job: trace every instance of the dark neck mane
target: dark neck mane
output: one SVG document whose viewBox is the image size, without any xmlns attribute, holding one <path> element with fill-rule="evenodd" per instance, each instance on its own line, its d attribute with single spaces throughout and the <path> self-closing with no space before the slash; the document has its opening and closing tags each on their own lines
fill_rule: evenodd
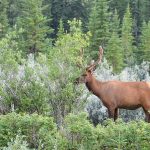
<svg viewBox="0 0 150 150">
<path fill-rule="evenodd" d="M 85 83 L 88 90 L 91 91 L 92 91 L 92 89 L 89 82 L 87 82 Z"/>
</svg>

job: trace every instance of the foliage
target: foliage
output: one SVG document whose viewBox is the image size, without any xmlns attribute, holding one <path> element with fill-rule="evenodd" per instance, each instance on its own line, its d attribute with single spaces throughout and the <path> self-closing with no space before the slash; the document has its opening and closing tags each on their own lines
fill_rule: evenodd
<svg viewBox="0 0 150 150">
<path fill-rule="evenodd" d="M 89 18 L 89 29 L 92 35 L 90 39 L 90 50 L 89 52 L 92 57 L 95 58 L 97 54 L 96 52 L 98 47 L 101 45 L 106 46 L 108 40 L 110 36 L 109 29 L 109 25 L 110 15 L 108 11 L 108 4 L 107 0 L 97 0 L 99 1 L 94 1 L 94 4 L 92 9 L 91 14 Z"/>
<path fill-rule="evenodd" d="M 68 21 L 70 28 L 70 32 L 68 33 L 64 33 L 63 35 L 62 28 L 60 28 L 59 33 L 62 32 L 59 36 L 56 42 L 54 50 L 55 49 L 56 49 L 55 51 L 56 55 L 62 55 L 66 56 L 62 58 L 64 58 L 66 62 L 68 62 L 73 65 L 74 63 L 74 65 L 78 63 L 83 63 L 82 57 L 80 61 L 80 57 L 83 55 L 82 53 L 82 49 L 84 50 L 88 45 L 89 47 L 89 38 L 90 34 L 89 33 L 85 34 L 82 31 L 82 23 L 81 21 L 74 18 L 72 21 Z M 82 65 L 84 64 L 80 64 L 78 65 Z M 80 55 L 81 52 L 81 56 Z"/>
<path fill-rule="evenodd" d="M 66 117 L 65 122 L 65 126 L 60 130 L 56 131 L 56 124 L 54 124 L 52 118 L 42 116 L 35 114 L 32 115 L 11 113 L 11 114 L 4 115 L 0 117 L 0 146 L 4 149 L 8 149 L 12 148 L 21 147 L 24 149 L 34 148 L 35 149 L 60 149 L 64 150 L 75 149 L 75 150 L 80 149 L 88 150 L 105 149 L 127 149 L 127 150 L 139 148 L 140 149 L 149 149 L 150 140 L 149 133 L 150 128 L 149 124 L 142 121 L 136 122 L 134 121 L 127 123 L 122 122 L 120 119 L 115 123 L 110 120 L 106 120 L 103 125 L 99 125 L 95 128 L 87 119 L 87 113 L 79 113 L 78 115 L 70 114 Z M 6 146 L 8 142 L 8 148 Z"/>
<path fill-rule="evenodd" d="M 121 40 L 118 36 L 117 33 L 113 32 L 110 39 L 109 39 L 107 47 L 107 51 L 106 55 L 107 59 L 113 68 L 113 71 L 116 73 L 118 73 L 123 69 L 124 65 L 124 59 L 122 47 Z"/>
<path fill-rule="evenodd" d="M 33 53 L 37 55 L 39 51 L 40 52 L 47 52 L 50 43 L 49 39 L 46 38 L 48 33 L 52 33 L 52 29 L 47 25 L 48 20 L 47 19 L 43 14 L 44 6 L 42 6 L 42 0 L 21 0 L 23 1 L 19 4 L 22 9 L 20 13 L 20 16 L 17 21 L 17 27 L 18 29 L 22 28 L 23 29 L 23 33 L 20 34 L 19 44 L 20 48 L 23 52 L 25 54 Z"/>
<path fill-rule="evenodd" d="M 32 68 L 34 64 L 31 64 L 30 60 L 26 63 L 20 66 L 12 57 L 9 57 L 5 63 L 5 68 L 1 68 L 1 76 L 0 80 L 1 84 L 2 85 L 0 89 L 1 97 L 1 101 L 5 107 L 4 106 L 6 112 L 12 111 L 25 112 L 29 112 L 31 113 L 36 112 L 40 114 L 46 112 L 46 111 L 48 107 L 47 103 L 48 99 L 47 95 L 48 91 L 47 90 L 42 84 L 40 81 L 42 79 L 35 74 L 42 71 L 40 64 L 36 66 L 35 65 L 34 71 Z M 7 58 L 10 51 L 10 56 L 17 57 L 12 55 L 10 49 L 6 54 Z M 3 54 L 0 58 L 5 58 Z"/>
<path fill-rule="evenodd" d="M 133 42 L 132 29 L 133 23 L 130 11 L 129 4 L 126 11 L 126 12 L 123 19 L 122 30 L 121 41 L 122 39 L 122 45 L 124 57 L 125 64 L 127 64 L 129 66 L 133 65 Z"/>
<path fill-rule="evenodd" d="M 17 149 L 25 150 L 29 150 L 28 145 L 26 141 L 23 141 L 23 139 L 24 137 L 20 135 L 16 135 L 16 138 L 13 140 L 12 138 L 11 142 L 8 142 L 8 146 L 3 148 L 3 150 L 19 150 Z"/>
<path fill-rule="evenodd" d="M 1 19 L 0 24 L 0 38 L 4 37 L 7 31 L 8 25 L 7 9 L 8 5 L 8 1 L 6 0 L 1 0 L 0 3 L 0 21 Z"/>
<path fill-rule="evenodd" d="M 149 0 L 120 1 L 114 0 L 110 1 L 106 0 L 42 0 L 0 0 L 0 85 L 0 149 L 43 149 L 47 150 L 52 149 L 64 150 L 75 149 L 91 150 L 104 149 L 150 149 L 149 124 L 139 120 L 144 118 L 143 111 L 139 110 L 133 111 L 121 110 L 120 115 L 125 122 L 119 120 L 115 123 L 109 120 L 104 121 L 107 117 L 107 112 L 105 107 L 81 85 L 75 85 L 76 78 L 83 73 L 88 62 L 92 58 L 96 59 L 99 45 L 104 46 L 104 57 L 103 62 L 95 72 L 97 78 L 103 81 L 110 80 L 139 81 L 150 81 L 149 70 L 149 59 L 149 22 L 150 18 L 149 11 Z M 79 113 L 85 110 L 88 114 L 84 113 Z M 135 65 L 136 61 L 141 65 Z"/>
<path fill-rule="evenodd" d="M 117 123 L 115 123 L 111 121 L 107 121 L 105 125 L 107 126 L 97 126 L 97 139 L 99 144 L 98 145 L 98 149 L 105 149 L 103 148 L 110 149 L 127 149 L 127 150 L 139 148 L 140 149 L 150 149 L 148 132 L 149 128 L 149 124 L 141 121 L 142 122 L 136 122 L 124 123 L 121 121 L 119 119 Z"/>
<path fill-rule="evenodd" d="M 80 113 L 82 114 L 76 115 L 71 114 L 67 116 L 66 120 L 66 124 L 67 128 L 66 132 L 68 132 L 67 135 L 69 135 L 69 149 L 93 149 L 95 144 L 96 144 L 96 143 L 95 139 L 96 141 L 95 129 L 93 127 L 86 118 L 87 118 L 87 115 L 84 113 Z"/>
<path fill-rule="evenodd" d="M 148 149 L 150 148 L 149 141 L 150 143 L 150 138 L 148 134 L 150 128 L 149 124 L 141 121 L 139 122 L 134 122 L 124 123 L 120 120 L 119 120 L 115 123 L 110 120 L 105 121 L 103 125 L 99 125 L 95 128 L 87 121 L 87 117 L 85 113 L 83 113 L 76 115 L 70 114 L 66 119 L 67 136 L 69 140 L 69 148 L 72 149 L 84 149 L 88 150 L 105 149 L 127 149 L 127 150 L 139 148 L 140 149 Z"/>
<path fill-rule="evenodd" d="M 144 61 L 150 61 L 149 54 L 150 50 L 149 47 L 149 43 L 148 39 L 150 38 L 150 22 L 146 23 L 145 21 L 143 24 L 142 31 L 141 40 L 141 44 L 139 50 L 138 56 L 140 57 L 138 59 L 141 63 L 144 59 Z"/>
<path fill-rule="evenodd" d="M 63 30 L 61 26 L 59 32 L 58 37 L 58 38 L 52 51 L 50 52 L 49 57 L 51 64 L 51 70 L 50 75 L 53 80 L 53 86 L 50 90 L 49 95 L 50 93 L 50 104 L 52 105 L 53 111 L 56 115 L 55 114 L 55 119 L 57 122 L 58 126 L 61 126 L 64 116 L 70 112 L 75 111 L 77 110 L 73 108 L 78 108 L 78 109 L 82 108 L 82 103 L 83 105 L 82 99 L 79 98 L 83 90 L 79 88 L 75 88 L 74 82 L 75 80 L 79 75 L 84 64 L 82 51 L 83 50 L 88 46 L 89 42 L 89 36 L 88 34 L 84 34 L 81 29 L 81 25 L 82 25 L 80 20 L 73 19 L 73 20 L 68 22 L 70 25 L 70 33 L 63 33 Z"/>
<path fill-rule="evenodd" d="M 68 33 L 69 29 L 68 20 L 73 20 L 73 18 L 77 18 L 77 20 L 81 20 L 83 24 L 82 28 L 83 28 L 84 31 L 87 30 L 87 26 L 86 26 L 88 18 L 88 8 L 84 6 L 87 6 L 89 2 L 81 0 L 67 0 L 69 1 L 63 0 L 51 0 L 52 7 L 51 9 L 53 21 L 52 19 L 52 26 L 54 30 L 53 37 L 56 37 L 58 31 L 59 23 L 59 22 L 61 18 L 64 24 L 64 28 Z"/>
<path fill-rule="evenodd" d="M 21 114 L 11 113 L 9 114 L 0 116 L 0 147 L 2 147 L 6 146 L 7 142 L 8 142 L 12 139 L 16 138 L 16 140 L 14 141 L 18 142 L 18 144 L 16 143 L 12 144 L 12 146 L 18 145 L 22 140 L 17 135 L 19 132 L 20 136 L 23 135 L 24 139 L 28 143 L 30 148 L 36 148 L 43 149 L 45 146 L 47 150 L 47 146 L 50 149 L 54 148 L 55 145 L 57 141 L 56 140 L 57 136 L 59 137 L 57 134 L 56 126 L 54 123 L 52 118 L 48 117 L 46 117 L 35 114 L 30 115 L 26 114 Z M 11 144 L 9 144 L 10 147 Z"/>
<path fill-rule="evenodd" d="M 133 121 L 134 122 L 125 123 L 119 120 L 115 123 L 110 120 L 104 121 L 103 125 L 99 125 L 95 128 L 87 119 L 87 113 L 79 113 L 78 115 L 70 114 L 66 117 L 64 127 L 60 130 L 56 131 L 56 124 L 53 123 L 53 119 L 49 117 L 46 117 L 35 114 L 30 115 L 26 114 L 21 114 L 11 113 L 9 114 L 0 116 L 0 143 L 1 148 L 7 149 L 17 147 L 21 147 L 21 146 L 25 149 L 47 149 L 45 150 L 51 149 L 66 150 L 73 149 L 77 150 L 78 149 L 88 150 L 105 149 L 127 149 L 127 150 L 139 148 L 140 149 L 150 149 L 150 141 L 149 132 L 150 128 L 149 124 L 142 121 L 137 122 Z M 8 148 L 6 147 L 8 142 Z M 13 141 L 10 139 L 15 139 Z"/>
<path fill-rule="evenodd" d="M 15 47 L 10 48 L 14 45 L 9 41 L 13 42 L 12 38 L 4 38 L 1 42 L 2 52 L 0 57 L 1 67 L 2 68 L 1 72 L 2 74 L 0 78 L 1 85 L 0 89 L 1 99 L 1 112 L 5 113 L 13 111 L 18 112 L 25 112 L 43 114 L 51 114 L 54 118 L 59 128 L 62 125 L 64 117 L 70 112 L 74 111 L 78 105 L 78 109 L 81 109 L 84 102 L 79 98 L 82 91 L 83 90 L 79 88 L 75 88 L 74 82 L 76 77 L 78 76 L 81 70 L 77 66 L 83 63 L 82 57 L 78 56 L 82 48 L 84 49 L 88 44 L 88 35 L 82 33 L 81 28 L 81 21 L 74 20 L 69 22 L 70 26 L 70 33 L 63 33 L 59 35 L 56 45 L 51 51 L 48 56 L 39 53 L 39 56 L 29 55 L 28 59 L 24 59 L 20 56 L 19 50 L 17 55 L 13 53 L 13 49 L 18 49 L 18 43 L 16 43 Z M 5 66 L 1 64 L 5 64 Z M 76 72 L 73 71 L 76 70 Z"/>
</svg>

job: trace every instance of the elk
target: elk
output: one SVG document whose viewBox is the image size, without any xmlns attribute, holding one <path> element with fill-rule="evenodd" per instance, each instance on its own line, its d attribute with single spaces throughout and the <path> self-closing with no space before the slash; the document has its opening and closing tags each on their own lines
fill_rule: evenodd
<svg viewBox="0 0 150 150">
<path fill-rule="evenodd" d="M 92 63 L 90 66 L 86 67 L 85 71 L 84 72 L 80 77 L 76 79 L 76 83 L 85 83 L 86 86 L 88 90 L 98 97 L 102 102 L 104 106 L 108 109 L 108 114 L 110 119 L 111 118 L 115 121 L 118 117 L 118 109 L 120 108 L 124 109 L 128 109 L 132 110 L 142 107 L 145 113 L 145 120 L 148 122 L 150 122 L 150 83 L 148 82 L 129 82 L 115 81 L 117 80 L 111 81 L 107 81 L 103 82 L 98 80 L 94 77 L 93 72 L 98 64 L 100 64 L 102 60 L 103 53 L 103 49 L 100 45 L 99 50 L 99 56 L 97 61 Z"/>
</svg>

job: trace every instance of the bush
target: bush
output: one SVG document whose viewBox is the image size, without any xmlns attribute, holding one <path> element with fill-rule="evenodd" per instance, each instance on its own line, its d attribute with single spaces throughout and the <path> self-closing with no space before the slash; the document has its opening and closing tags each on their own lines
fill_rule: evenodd
<svg viewBox="0 0 150 150">
<path fill-rule="evenodd" d="M 29 150 L 28 145 L 26 141 L 23 141 L 23 136 L 17 135 L 16 138 L 11 140 L 11 142 L 8 142 L 8 146 L 3 148 L 3 150 Z"/>
<path fill-rule="evenodd" d="M 124 149 L 128 150 L 135 149 L 142 149 L 146 150 L 150 149 L 150 139 L 149 132 L 150 128 L 149 124 L 142 121 L 136 122 L 132 121 L 134 122 L 125 123 L 119 120 L 115 123 L 110 120 L 105 122 L 106 123 L 105 126 L 98 125 L 96 129 L 97 138 L 98 146 L 97 148 L 100 149 Z"/>
<path fill-rule="evenodd" d="M 87 119 L 87 113 L 81 113 L 77 115 L 70 114 L 66 117 L 64 126 L 59 130 L 57 130 L 52 118 L 39 115 L 35 114 L 30 115 L 26 114 L 21 114 L 11 113 L 9 114 L 0 116 L 0 148 L 7 149 L 13 149 L 15 146 L 21 149 L 21 145 L 25 149 L 33 149 L 56 150 L 54 149 L 61 150 L 102 150 L 106 149 L 109 150 L 122 149 L 129 150 L 133 149 L 148 150 L 150 149 L 150 136 L 149 134 L 150 128 L 150 124 L 142 121 L 136 122 L 134 121 L 126 123 L 121 120 L 117 120 L 115 123 L 111 120 L 106 120 L 103 125 L 99 125 L 95 128 Z"/>
<path fill-rule="evenodd" d="M 82 113 L 78 115 L 75 115 L 71 114 L 67 116 L 66 121 L 66 130 L 68 142 L 69 146 L 68 144 L 69 149 L 77 150 L 80 149 L 90 150 L 93 149 L 96 144 L 96 136 L 95 131 L 96 131 L 92 124 L 87 120 L 87 116 L 86 113 Z"/>
<path fill-rule="evenodd" d="M 8 142 L 9 142 L 13 139 L 15 139 L 18 134 L 18 133 L 24 136 L 24 140 L 28 143 L 30 148 L 48 149 L 52 149 L 59 144 L 60 144 L 61 147 L 61 140 L 57 140 L 61 138 L 57 132 L 56 126 L 53 121 L 53 119 L 49 117 L 45 117 L 40 115 L 34 114 L 30 115 L 26 114 L 21 114 L 11 113 L 9 114 L 0 116 L 0 147 L 2 147 L 6 146 Z M 63 138 L 62 141 L 63 143 Z"/>
<path fill-rule="evenodd" d="M 103 125 L 98 125 L 96 128 L 92 125 L 90 123 L 87 119 L 87 117 L 85 113 L 80 113 L 82 114 L 76 115 L 70 114 L 66 119 L 66 129 L 69 149 L 73 149 L 78 150 L 78 149 L 87 150 L 101 150 L 106 149 L 110 150 L 117 149 L 124 149 L 129 150 L 133 149 L 148 150 L 150 149 L 150 135 L 149 137 L 150 126 L 148 123 L 141 121 L 137 122 L 133 121 L 128 123 L 124 123 L 123 121 L 119 120 L 115 123 L 111 120 L 109 120 L 105 121 Z"/>
</svg>

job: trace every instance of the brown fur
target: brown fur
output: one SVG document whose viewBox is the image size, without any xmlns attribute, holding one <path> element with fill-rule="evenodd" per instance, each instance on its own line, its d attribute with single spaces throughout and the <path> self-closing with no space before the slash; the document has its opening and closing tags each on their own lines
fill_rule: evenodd
<svg viewBox="0 0 150 150">
<path fill-rule="evenodd" d="M 93 75 L 91 71 L 92 70 L 86 70 L 86 72 L 79 78 L 77 80 L 78 83 L 85 83 L 89 91 L 90 91 L 99 98 L 100 98 L 103 104 L 107 107 L 108 111 L 109 117 L 114 119 L 115 121 L 118 117 L 118 110 L 119 108 L 130 109 L 136 109 L 140 107 L 142 107 L 145 113 L 145 120 L 150 123 L 150 83 L 148 82 L 130 82 L 112 81 L 102 82 L 97 80 Z"/>
</svg>

